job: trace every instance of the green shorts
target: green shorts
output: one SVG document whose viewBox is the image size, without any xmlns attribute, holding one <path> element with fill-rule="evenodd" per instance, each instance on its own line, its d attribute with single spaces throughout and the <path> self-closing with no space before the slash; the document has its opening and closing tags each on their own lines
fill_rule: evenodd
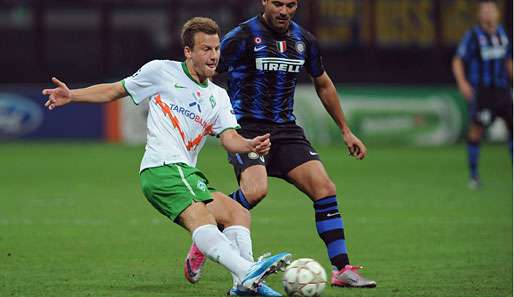
<svg viewBox="0 0 514 297">
<path fill-rule="evenodd" d="M 140 175 L 141 186 L 144 194 L 148 201 L 161 213 L 175 222 L 179 215 L 194 202 L 203 202 L 207 203 L 212 201 L 212 197 L 211 192 L 217 191 L 209 186 L 207 178 L 202 172 L 195 168 L 182 163 L 176 163 L 152 168 L 148 168 L 142 171 Z"/>
</svg>

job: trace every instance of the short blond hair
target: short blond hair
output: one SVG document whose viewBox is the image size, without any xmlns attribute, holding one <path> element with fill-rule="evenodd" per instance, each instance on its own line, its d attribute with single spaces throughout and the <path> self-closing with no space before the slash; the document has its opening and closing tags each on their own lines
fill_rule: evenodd
<svg viewBox="0 0 514 297">
<path fill-rule="evenodd" d="M 183 27 L 181 37 L 183 46 L 185 47 L 194 48 L 194 38 L 195 34 L 201 32 L 210 35 L 216 35 L 220 36 L 220 30 L 218 24 L 213 20 L 209 18 L 205 17 L 194 17 L 186 22 Z"/>
</svg>

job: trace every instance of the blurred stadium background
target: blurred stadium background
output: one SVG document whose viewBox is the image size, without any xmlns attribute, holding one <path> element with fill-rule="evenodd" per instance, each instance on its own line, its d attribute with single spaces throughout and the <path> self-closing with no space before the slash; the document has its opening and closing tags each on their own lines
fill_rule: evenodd
<svg viewBox="0 0 514 297">
<path fill-rule="evenodd" d="M 354 129 L 368 141 L 417 144 L 434 144 L 453 143 L 463 135 L 465 120 L 463 101 L 455 91 L 450 64 L 456 46 L 466 29 L 476 22 L 475 1 L 469 0 L 304 0 L 297 16 L 299 22 L 318 36 L 327 69 L 336 83 L 340 84 L 347 112 Z M 179 31 L 184 21 L 194 15 L 204 15 L 216 18 L 225 34 L 235 25 L 260 11 L 260 1 L 223 1 L 193 0 L 185 1 L 133 0 L 35 1 L 1 0 L 0 5 L 0 33 L 3 40 L 0 49 L 0 64 L 4 70 L 0 74 L 1 102 L 22 101 L 19 95 L 32 102 L 40 103 L 39 89 L 47 84 L 52 74 L 75 86 L 88 83 L 119 80 L 133 73 L 142 65 L 152 59 L 182 59 Z M 143 130 L 135 130 L 122 120 L 132 118 L 131 110 L 117 113 L 117 108 L 93 107 L 70 109 L 65 113 L 50 117 L 40 107 L 32 109 L 27 102 L 30 117 L 2 112 L 0 131 L 1 138 L 68 138 L 125 140 L 140 143 Z M 298 90 L 297 113 L 315 141 L 328 142 L 338 138 L 327 134 L 333 126 L 325 113 L 305 113 L 313 102 L 312 87 L 308 84 Z M 512 1 L 501 1 L 504 24 L 512 36 Z M 493 129 L 492 138 L 501 139 L 503 131 L 501 125 Z M 51 129 L 64 120 L 68 122 L 67 129 Z M 128 118 L 121 115 L 129 111 Z M 310 83 L 305 76 L 302 82 Z"/>
<path fill-rule="evenodd" d="M 208 16 L 219 22 L 223 33 L 260 11 L 259 0 L 173 0 L 88 0 L 74 1 L 0 0 L 0 255 L 0 296 L 221 296 L 229 277 L 211 265 L 204 282 L 191 289 L 181 277 L 181 262 L 189 244 L 188 236 L 151 209 L 140 195 L 137 174 L 139 160 L 143 150 L 146 110 L 126 100 L 106 105 L 73 105 L 50 112 L 43 109 L 41 89 L 50 86 L 50 76 L 56 76 L 72 87 L 123 79 L 152 59 L 183 59 L 178 33 L 184 21 L 193 16 Z M 476 23 L 476 0 L 301 0 L 297 21 L 318 36 L 327 70 L 338 86 L 351 127 L 369 145 L 370 157 L 362 163 L 346 158 L 334 125 L 322 107 L 306 75 L 296 93 L 296 115 L 319 150 L 341 193 L 353 256 L 357 264 L 369 264 L 369 276 L 380 281 L 376 291 L 343 291 L 349 296 L 512 296 L 512 164 L 503 143 L 506 133 L 503 123 L 495 123 L 487 136 L 496 144 L 484 146 L 482 165 L 485 188 L 478 192 L 468 191 L 464 141 L 467 109 L 455 86 L 450 64 L 455 48 L 465 30 Z M 268 200 L 255 210 L 254 229 L 256 255 L 267 250 L 290 249 L 297 255 L 313 257 L 329 267 L 321 243 L 316 237 L 309 203 L 295 205 L 302 194 L 285 183 L 272 181 Z M 209 144 L 199 166 L 219 189 L 230 193 L 237 184 L 219 146 Z M 503 23 L 512 38 L 512 0 L 499 0 Z M 285 224 L 280 218 L 302 227 L 280 232 Z M 340 296 L 336 289 L 327 289 L 327 296 Z"/>
</svg>

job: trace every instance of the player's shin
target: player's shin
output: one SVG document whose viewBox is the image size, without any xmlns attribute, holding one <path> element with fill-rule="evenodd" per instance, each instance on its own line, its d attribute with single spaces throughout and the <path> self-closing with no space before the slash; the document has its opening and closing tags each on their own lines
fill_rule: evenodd
<svg viewBox="0 0 514 297">
<path fill-rule="evenodd" d="M 470 172 L 470 178 L 473 179 L 478 179 L 479 175 L 478 167 L 478 163 L 480 154 L 480 143 L 476 141 L 468 140 L 467 146 L 468 158 L 468 164 Z"/>
<path fill-rule="evenodd" d="M 226 268 L 240 280 L 246 275 L 253 263 L 240 256 L 239 251 L 224 234 L 219 231 L 216 225 L 209 225 L 204 225 L 197 228 L 192 232 L 193 241 L 196 245 L 207 257 L 216 262 L 219 263 Z"/>
<path fill-rule="evenodd" d="M 238 225 L 234 225 L 226 228 L 223 230 L 223 234 L 232 242 L 232 244 L 238 248 L 240 256 L 249 261 L 254 263 L 252 247 L 252 243 L 249 229 L 243 226 Z M 237 276 L 233 274 L 233 286 L 237 288 L 238 282 Z"/>
<path fill-rule="evenodd" d="M 330 196 L 318 200 L 314 202 L 316 228 L 321 239 L 324 241 L 327 248 L 327 252 L 334 270 L 340 270 L 349 264 L 349 260 L 347 250 L 345 239 L 343 222 L 339 211 L 336 196 Z"/>
</svg>

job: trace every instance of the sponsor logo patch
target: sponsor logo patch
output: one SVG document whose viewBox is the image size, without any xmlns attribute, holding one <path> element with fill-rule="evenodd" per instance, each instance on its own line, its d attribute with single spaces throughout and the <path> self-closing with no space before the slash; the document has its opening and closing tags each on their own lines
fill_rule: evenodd
<svg viewBox="0 0 514 297">
<path fill-rule="evenodd" d="M 288 59 L 282 58 L 267 57 L 265 58 L 256 58 L 256 69 L 264 71 L 281 71 L 286 72 L 299 73 L 301 69 L 305 62 L 305 60 Z"/>
</svg>

